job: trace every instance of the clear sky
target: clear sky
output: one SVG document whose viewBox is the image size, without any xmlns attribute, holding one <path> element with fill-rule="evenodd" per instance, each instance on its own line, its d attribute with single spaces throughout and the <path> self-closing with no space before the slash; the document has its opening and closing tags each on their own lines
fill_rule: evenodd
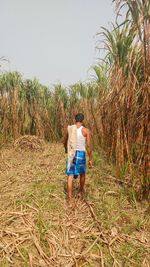
<svg viewBox="0 0 150 267">
<path fill-rule="evenodd" d="M 48 85 L 60 82 L 64 84 L 72 84 L 79 81 L 86 81 L 89 77 L 89 68 L 96 62 L 97 54 L 95 51 L 96 41 L 95 35 L 99 31 L 101 26 L 110 28 L 110 22 L 114 20 L 114 6 L 112 6 L 112 0 L 0 0 L 0 34 L 1 38 L 0 43 L 0 57 L 3 56 L 8 59 L 10 63 L 2 64 L 3 70 L 16 70 L 22 73 L 25 78 L 32 78 L 36 77 L 42 83 Z"/>
</svg>

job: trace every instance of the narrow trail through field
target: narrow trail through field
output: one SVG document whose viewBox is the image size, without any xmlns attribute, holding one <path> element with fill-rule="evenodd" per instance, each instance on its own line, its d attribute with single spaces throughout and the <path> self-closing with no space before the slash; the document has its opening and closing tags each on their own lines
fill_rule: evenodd
<svg viewBox="0 0 150 267">
<path fill-rule="evenodd" d="M 78 198 L 78 180 L 74 180 L 74 190 L 73 188 L 74 201 L 72 209 L 68 209 L 67 205 L 65 163 L 65 156 L 63 148 L 61 144 L 48 144 L 43 151 L 17 151 L 13 148 L 3 148 L 1 152 L 0 165 L 0 267 L 35 267 L 45 267 L 49 266 L 60 267 L 77 267 L 81 266 L 90 267 L 106 266 L 123 267 L 146 267 L 150 266 L 150 221 L 149 216 L 146 212 L 146 203 L 140 204 L 136 202 L 132 194 L 127 194 L 125 187 L 118 184 L 116 179 L 112 176 L 112 168 L 106 162 L 103 156 L 100 156 L 95 153 L 94 157 L 96 168 L 88 170 L 86 182 L 86 192 L 84 201 Z"/>
</svg>

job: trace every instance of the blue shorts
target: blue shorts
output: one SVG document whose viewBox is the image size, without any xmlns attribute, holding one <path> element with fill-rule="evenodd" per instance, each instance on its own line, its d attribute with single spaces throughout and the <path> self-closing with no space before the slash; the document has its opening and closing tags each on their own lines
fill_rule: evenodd
<svg viewBox="0 0 150 267">
<path fill-rule="evenodd" d="M 84 174 L 86 171 L 86 155 L 85 151 L 79 151 L 77 150 L 75 154 L 75 156 L 73 160 L 72 164 L 69 171 L 68 170 L 67 168 L 68 164 L 68 159 L 66 162 L 66 173 L 68 176 L 73 175 L 77 175 Z"/>
</svg>

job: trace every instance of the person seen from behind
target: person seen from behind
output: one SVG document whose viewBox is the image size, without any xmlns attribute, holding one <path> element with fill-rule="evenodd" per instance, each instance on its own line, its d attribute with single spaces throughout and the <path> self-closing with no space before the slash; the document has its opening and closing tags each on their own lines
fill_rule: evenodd
<svg viewBox="0 0 150 267">
<path fill-rule="evenodd" d="M 86 172 L 86 149 L 87 147 L 87 151 L 89 160 L 89 167 L 92 167 L 92 153 L 91 138 L 89 129 L 83 126 L 84 116 L 82 113 L 78 113 L 75 117 L 75 124 L 67 127 L 67 130 L 65 135 L 64 144 L 65 150 L 67 154 L 68 152 L 68 158 L 66 164 L 66 173 L 68 177 L 67 187 L 68 197 L 68 205 L 70 209 L 72 206 L 72 192 L 73 178 L 77 178 L 79 175 L 80 183 L 80 193 L 81 197 L 82 197 L 84 193 L 84 189 Z"/>
</svg>

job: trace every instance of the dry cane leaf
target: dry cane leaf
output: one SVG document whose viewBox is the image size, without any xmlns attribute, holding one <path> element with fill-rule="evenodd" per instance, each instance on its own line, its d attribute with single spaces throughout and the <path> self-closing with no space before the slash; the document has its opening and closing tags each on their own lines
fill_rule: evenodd
<svg viewBox="0 0 150 267">
<path fill-rule="evenodd" d="M 118 235 L 118 231 L 116 227 L 113 227 L 111 230 L 111 236 L 114 237 Z"/>
</svg>

